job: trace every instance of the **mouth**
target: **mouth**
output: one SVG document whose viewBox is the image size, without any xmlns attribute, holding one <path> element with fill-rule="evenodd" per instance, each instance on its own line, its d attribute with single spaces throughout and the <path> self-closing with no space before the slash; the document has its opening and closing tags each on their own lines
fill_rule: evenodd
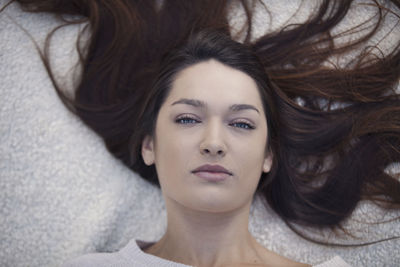
<svg viewBox="0 0 400 267">
<path fill-rule="evenodd" d="M 200 178 L 210 182 L 218 182 L 223 181 L 227 179 L 234 174 L 231 174 L 233 173 L 229 171 L 223 167 L 219 165 L 211 165 L 207 164 L 199 167 L 191 172 Z"/>
</svg>

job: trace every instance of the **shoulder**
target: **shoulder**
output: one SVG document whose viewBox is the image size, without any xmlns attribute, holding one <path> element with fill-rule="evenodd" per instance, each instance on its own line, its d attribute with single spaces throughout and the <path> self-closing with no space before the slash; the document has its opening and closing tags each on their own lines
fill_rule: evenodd
<svg viewBox="0 0 400 267">
<path fill-rule="evenodd" d="M 314 265 L 314 267 L 351 267 L 351 265 L 350 265 L 344 261 L 341 257 L 337 256 L 335 256 L 335 257 L 325 262 L 321 263 L 317 265 Z"/>
<path fill-rule="evenodd" d="M 117 253 L 94 253 L 90 254 L 87 254 L 73 259 L 66 262 L 61 266 L 64 267 L 91 267 L 100 266 L 98 267 L 106 266 L 110 266 L 110 265 L 115 263 L 117 259 L 113 255 Z"/>
<path fill-rule="evenodd" d="M 271 266 L 269 265 L 276 266 L 281 266 L 302 267 L 351 267 L 351 265 L 350 265 L 344 261 L 341 257 L 337 256 L 336 256 L 329 260 L 315 265 L 311 265 L 299 262 L 294 261 L 290 259 L 276 253 L 268 250 L 264 248 L 265 249 L 261 250 L 265 252 L 262 255 L 260 250 L 260 255 L 267 256 L 263 259 L 265 259 L 265 265 L 262 266 Z"/>
<path fill-rule="evenodd" d="M 154 242 L 150 242 L 131 240 L 126 246 L 117 252 L 113 253 L 94 253 L 81 256 L 75 259 L 69 261 L 65 263 L 62 267 L 132 267 L 130 266 L 141 267 L 155 266 L 162 267 L 190 267 L 190 266 L 182 264 L 169 261 L 143 252 L 142 249 L 152 244 Z"/>
<path fill-rule="evenodd" d="M 131 240 L 125 247 L 118 251 L 113 253 L 94 253 L 83 255 L 68 261 L 63 264 L 62 267 L 106 267 L 114 266 L 118 267 L 139 266 L 144 266 L 140 264 L 140 257 L 139 248 L 135 240 Z"/>
</svg>

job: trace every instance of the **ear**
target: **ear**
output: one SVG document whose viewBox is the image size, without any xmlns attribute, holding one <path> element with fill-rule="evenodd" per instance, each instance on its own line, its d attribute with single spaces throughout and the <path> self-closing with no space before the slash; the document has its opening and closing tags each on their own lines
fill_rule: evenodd
<svg viewBox="0 0 400 267">
<path fill-rule="evenodd" d="M 143 140 L 142 144 L 142 148 L 141 151 L 142 157 L 146 165 L 150 166 L 150 165 L 154 164 L 155 159 L 154 154 L 154 145 L 153 139 L 151 136 L 147 135 Z"/>
<path fill-rule="evenodd" d="M 266 153 L 266 156 L 264 160 L 263 167 L 263 172 L 268 173 L 271 169 L 273 160 L 273 156 L 272 152 L 268 150 Z"/>
</svg>

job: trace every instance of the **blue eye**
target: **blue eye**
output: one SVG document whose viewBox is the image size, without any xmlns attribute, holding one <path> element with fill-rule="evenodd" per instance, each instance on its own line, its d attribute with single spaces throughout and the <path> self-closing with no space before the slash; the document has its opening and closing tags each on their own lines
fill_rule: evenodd
<svg viewBox="0 0 400 267">
<path fill-rule="evenodd" d="M 180 117 L 175 120 L 176 123 L 181 124 L 192 124 L 200 122 L 200 121 L 191 117 L 187 117 L 188 116 L 184 117 Z"/>
<path fill-rule="evenodd" d="M 243 122 L 235 122 L 229 125 L 239 128 L 248 130 L 252 130 L 256 128 L 255 127 L 247 123 Z"/>
</svg>

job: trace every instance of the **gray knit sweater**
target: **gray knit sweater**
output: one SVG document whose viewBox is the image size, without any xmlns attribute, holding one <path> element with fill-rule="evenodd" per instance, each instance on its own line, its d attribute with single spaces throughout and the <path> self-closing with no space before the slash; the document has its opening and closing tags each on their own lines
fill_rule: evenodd
<svg viewBox="0 0 400 267">
<path fill-rule="evenodd" d="M 140 249 L 150 244 L 150 243 L 141 241 L 131 240 L 126 246 L 117 252 L 113 253 L 96 253 L 84 255 L 65 263 L 62 267 L 134 267 L 146 267 L 150 266 L 161 267 L 193 267 L 188 265 L 178 263 L 163 259 L 144 252 Z M 338 255 L 330 260 L 314 266 L 317 267 L 349 267 L 351 266 L 344 261 Z"/>
</svg>

